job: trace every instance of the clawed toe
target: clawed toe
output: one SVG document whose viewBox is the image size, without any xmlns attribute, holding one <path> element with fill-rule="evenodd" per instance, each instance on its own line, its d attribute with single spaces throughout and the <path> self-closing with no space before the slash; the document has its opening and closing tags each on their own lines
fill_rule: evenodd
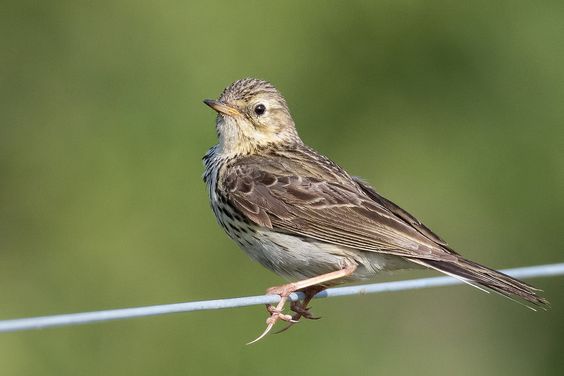
<svg viewBox="0 0 564 376">
<path fill-rule="evenodd" d="M 285 314 L 279 313 L 273 313 L 271 316 L 266 319 L 267 326 L 263 333 L 258 337 L 254 340 L 246 344 L 249 345 L 254 343 L 257 342 L 266 336 L 271 330 L 277 321 L 281 320 L 289 323 L 288 327 L 298 322 L 293 319 L 293 316 Z"/>
<path fill-rule="evenodd" d="M 318 316 L 313 316 L 309 311 L 309 307 L 303 308 L 299 302 L 292 302 L 291 310 L 296 313 L 292 316 L 292 320 L 289 320 L 287 325 L 283 328 L 273 333 L 274 334 L 278 334 L 284 332 L 295 324 L 300 322 L 298 321 L 303 317 L 307 319 L 314 320 L 322 319 Z"/>
<path fill-rule="evenodd" d="M 274 324 L 275 323 L 269 323 L 267 326 L 267 327 L 263 333 L 255 339 L 252 341 L 247 343 L 247 345 L 250 345 L 257 342 L 263 338 L 269 333 L 272 328 Z"/>
<path fill-rule="evenodd" d="M 313 316 L 309 310 L 310 308 L 303 303 L 298 301 L 292 301 L 290 309 L 296 314 L 292 315 L 282 313 L 283 307 L 291 292 L 287 291 L 283 291 L 288 295 L 284 296 L 281 296 L 281 299 L 277 306 L 267 305 L 266 308 L 270 315 L 266 320 L 267 327 L 261 335 L 254 340 L 248 343 L 249 344 L 255 343 L 267 335 L 278 321 L 286 321 L 288 324 L 283 328 L 273 333 L 278 334 L 287 330 L 299 321 L 302 317 L 307 319 L 316 320 L 320 319 L 322 317 Z M 268 293 L 279 292 L 282 290 L 278 288 L 268 289 Z M 309 301 L 310 298 L 306 299 Z"/>
<path fill-rule="evenodd" d="M 294 315 L 294 320 L 298 320 L 302 317 L 307 318 L 305 319 L 317 320 L 321 318 L 322 317 L 312 315 L 310 311 L 310 307 L 308 307 L 298 301 L 292 302 L 290 310 L 296 313 L 296 315 Z"/>
<path fill-rule="evenodd" d="M 267 311 L 271 314 L 266 320 L 267 327 L 266 328 L 261 335 L 251 342 L 246 344 L 249 345 L 259 341 L 267 335 L 271 330 L 276 323 L 276 322 L 280 320 L 288 322 L 291 325 L 297 322 L 292 315 L 282 313 L 283 308 L 288 298 L 289 293 L 285 296 L 281 296 L 281 299 L 277 306 L 267 305 Z"/>
<path fill-rule="evenodd" d="M 267 290 L 267 294 L 280 296 L 280 300 L 276 306 L 270 305 L 265 306 L 270 315 L 266 321 L 267 326 L 260 336 L 246 344 L 252 344 L 264 338 L 278 321 L 286 321 L 288 325 L 275 333 L 284 332 L 296 323 L 303 317 L 307 319 L 316 320 L 321 318 L 311 314 L 307 305 L 314 296 L 326 288 L 321 283 L 349 275 L 354 271 L 356 267 L 352 266 L 340 270 L 297 282 L 270 288 Z M 303 302 L 296 301 L 291 303 L 291 310 L 296 313 L 293 315 L 283 313 L 284 306 L 290 295 L 290 294 L 296 291 L 301 291 L 305 294 Z"/>
<path fill-rule="evenodd" d="M 269 325 L 271 324 L 273 325 L 278 321 L 280 320 L 288 322 L 298 322 L 296 321 L 295 321 L 292 315 L 285 314 L 279 313 L 274 313 L 274 314 L 266 319 L 266 323 Z"/>
<path fill-rule="evenodd" d="M 310 313 L 309 313 L 305 315 L 301 315 L 305 318 L 311 320 L 318 320 L 322 318 L 321 316 L 314 316 Z"/>
</svg>

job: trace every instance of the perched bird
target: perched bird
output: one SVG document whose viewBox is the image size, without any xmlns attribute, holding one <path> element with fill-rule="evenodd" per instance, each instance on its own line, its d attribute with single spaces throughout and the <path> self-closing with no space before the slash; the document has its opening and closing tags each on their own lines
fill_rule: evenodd
<svg viewBox="0 0 564 376">
<path fill-rule="evenodd" d="M 223 91 L 218 100 L 203 100 L 217 112 L 216 128 L 219 141 L 203 158 L 205 166 L 204 180 L 207 185 L 212 209 L 219 223 L 231 238 L 254 260 L 292 282 L 268 289 L 267 293 L 280 295 L 281 299 L 277 306 L 268 306 L 267 328 L 255 341 L 264 337 L 279 319 L 293 324 L 302 317 L 313 318 L 307 306 L 314 295 L 331 285 L 369 278 L 383 271 L 420 267 L 427 267 L 460 279 L 476 287 L 481 287 L 540 306 L 548 305 L 548 301 L 537 295 L 535 287 L 464 258 L 416 218 L 379 194 L 363 180 L 352 176 L 331 160 L 304 144 L 300 138 L 284 97 L 268 82 L 252 78 L 235 81 Z M 304 302 L 293 302 L 291 306 L 294 315 L 283 314 L 283 309 L 290 293 L 301 290 L 305 296 Z"/>
</svg>

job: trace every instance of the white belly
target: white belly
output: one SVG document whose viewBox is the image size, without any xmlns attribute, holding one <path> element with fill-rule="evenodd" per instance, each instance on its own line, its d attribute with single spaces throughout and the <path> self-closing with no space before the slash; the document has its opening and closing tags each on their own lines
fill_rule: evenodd
<svg viewBox="0 0 564 376">
<path fill-rule="evenodd" d="M 238 242 L 251 258 L 289 280 L 298 280 L 313 277 L 343 268 L 348 265 L 355 264 L 357 268 L 353 275 L 347 278 L 347 281 L 371 278 L 380 272 L 414 267 L 415 265 L 400 257 L 349 249 L 325 243 L 308 241 L 296 236 L 258 230 L 251 239 L 247 238 L 245 243 Z"/>
</svg>

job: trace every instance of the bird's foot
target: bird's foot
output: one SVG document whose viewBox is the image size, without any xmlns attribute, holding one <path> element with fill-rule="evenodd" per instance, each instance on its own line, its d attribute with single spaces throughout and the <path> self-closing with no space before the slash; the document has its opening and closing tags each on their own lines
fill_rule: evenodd
<svg viewBox="0 0 564 376">
<path fill-rule="evenodd" d="M 314 316 L 310 311 L 310 307 L 306 307 L 302 302 L 298 301 L 292 301 L 290 309 L 296 314 L 291 317 L 296 321 L 298 320 L 302 317 L 312 320 L 317 320 L 321 318 L 322 317 L 316 316 Z"/>
<path fill-rule="evenodd" d="M 315 319 L 309 312 L 307 306 L 312 298 L 319 292 L 325 289 L 326 282 L 333 281 L 351 275 L 356 269 L 356 265 L 349 265 L 341 269 L 314 277 L 292 283 L 271 288 L 267 290 L 267 294 L 275 294 L 280 296 L 280 301 L 275 307 L 267 305 L 270 316 L 267 320 L 267 327 L 263 333 L 256 339 L 248 343 L 249 344 L 257 342 L 269 333 L 276 322 L 279 320 L 287 321 L 291 324 L 298 322 L 299 318 L 303 317 Z M 282 314 L 283 308 L 291 293 L 296 291 L 303 291 L 305 297 L 300 309 L 301 312 L 296 312 L 296 315 L 292 316 L 286 314 Z"/>
<path fill-rule="evenodd" d="M 306 319 L 315 320 L 321 319 L 321 317 L 313 315 L 310 311 L 310 307 L 307 307 L 307 305 L 314 296 L 321 291 L 323 291 L 325 288 L 321 286 L 313 286 L 303 290 L 305 297 L 303 301 L 293 301 L 292 300 L 290 310 L 296 313 L 292 317 L 292 321 L 289 321 L 287 325 L 283 328 L 273 333 L 278 334 L 283 332 L 287 330 L 300 320 L 302 317 Z"/>
<path fill-rule="evenodd" d="M 296 290 L 295 286 L 291 283 L 289 284 L 270 288 L 266 291 L 268 295 L 279 295 L 280 299 L 279 303 L 275 306 L 268 304 L 266 308 L 270 315 L 266 321 L 267 326 L 261 335 L 254 340 L 247 344 L 252 344 L 260 340 L 266 336 L 271 330 L 276 323 L 280 320 L 290 323 L 290 325 L 297 322 L 292 315 L 286 314 L 283 313 L 284 306 L 290 294 Z"/>
</svg>

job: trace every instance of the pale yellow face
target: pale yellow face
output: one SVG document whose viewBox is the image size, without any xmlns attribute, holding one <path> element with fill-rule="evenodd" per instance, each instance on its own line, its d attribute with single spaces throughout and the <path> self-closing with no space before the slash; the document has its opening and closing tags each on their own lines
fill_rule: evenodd
<svg viewBox="0 0 564 376">
<path fill-rule="evenodd" d="M 299 141 L 292 118 L 284 99 L 273 87 L 269 86 L 267 91 L 263 86 L 258 85 L 256 89 L 245 87 L 244 89 L 228 91 L 229 87 L 218 100 L 209 100 L 203 101 L 218 112 L 216 124 L 219 140 L 219 147 L 221 152 L 227 154 L 250 154 L 264 147 L 290 143 Z"/>
</svg>

